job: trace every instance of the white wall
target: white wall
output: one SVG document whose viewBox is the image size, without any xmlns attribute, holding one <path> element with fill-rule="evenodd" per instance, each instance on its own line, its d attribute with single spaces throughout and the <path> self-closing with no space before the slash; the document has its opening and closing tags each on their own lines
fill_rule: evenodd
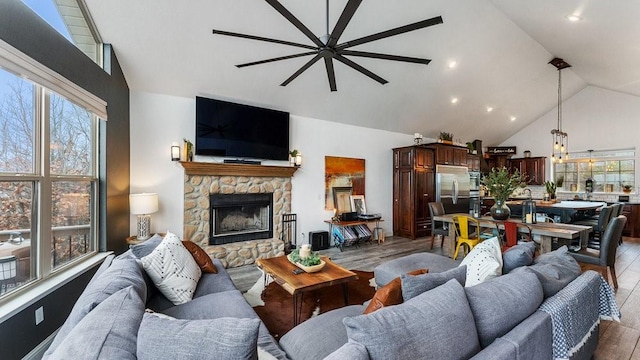
<svg viewBox="0 0 640 360">
<path fill-rule="evenodd" d="M 569 134 L 569 152 L 582 152 L 590 149 L 596 150 L 640 148 L 640 97 L 625 94 L 592 86 L 588 86 L 577 94 L 563 102 L 563 130 Z M 537 120 L 502 143 L 501 146 L 518 146 L 518 157 L 521 157 L 524 150 L 530 150 L 533 156 L 547 156 L 547 179 L 550 173 L 550 158 L 552 142 L 550 131 L 557 126 L 557 109 L 554 108 Z M 640 152 L 636 151 L 636 187 L 640 186 L 640 172 L 637 167 L 640 162 Z"/>
<path fill-rule="evenodd" d="M 387 234 L 392 234 L 392 148 L 412 144 L 414 136 L 354 126 L 291 115 L 290 149 L 297 149 L 303 154 L 303 164 L 296 172 L 292 180 L 292 212 L 298 215 L 297 230 L 298 244 L 302 241 L 302 232 L 306 243 L 309 231 L 328 230 L 328 225 L 323 222 L 332 216 L 332 211 L 324 211 L 324 156 L 335 156 L 365 159 L 366 175 L 365 196 L 368 213 L 381 213 L 386 221 L 381 224 Z M 195 134 L 195 99 L 131 91 L 131 192 L 158 192 L 160 207 L 159 212 L 152 215 L 152 231 L 170 231 L 182 236 L 183 228 L 183 190 L 184 172 L 179 163 L 170 161 L 170 147 L 173 141 L 182 144 L 183 137 L 193 141 Z M 194 161 L 222 161 L 218 158 L 196 157 Z M 270 161 L 262 164 L 289 166 L 287 162 Z M 131 224 L 131 233 L 136 234 L 136 220 L 132 215 Z"/>
</svg>

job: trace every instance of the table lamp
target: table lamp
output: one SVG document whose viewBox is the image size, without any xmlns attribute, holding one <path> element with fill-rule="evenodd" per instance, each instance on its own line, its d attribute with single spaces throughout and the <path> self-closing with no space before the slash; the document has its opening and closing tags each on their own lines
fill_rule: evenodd
<svg viewBox="0 0 640 360">
<path fill-rule="evenodd" d="M 157 193 L 143 193 L 139 194 L 130 194 L 129 198 L 130 202 L 130 213 L 136 215 L 137 215 L 137 240 L 147 240 L 150 236 L 150 214 L 158 211 L 158 197 Z"/>
</svg>

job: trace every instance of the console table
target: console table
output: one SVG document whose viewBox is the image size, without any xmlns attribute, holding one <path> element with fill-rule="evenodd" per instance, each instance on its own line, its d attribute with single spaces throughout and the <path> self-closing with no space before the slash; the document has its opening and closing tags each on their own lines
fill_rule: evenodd
<svg viewBox="0 0 640 360">
<path fill-rule="evenodd" d="M 334 245 L 343 251 L 344 246 L 350 246 L 355 245 L 356 247 L 361 243 L 365 241 L 371 243 L 372 239 L 378 241 L 378 244 L 384 241 L 384 236 L 381 232 L 382 229 L 380 228 L 379 223 L 385 221 L 382 219 L 373 219 L 371 220 L 341 221 L 325 220 L 324 222 L 328 224 L 330 228 L 329 232 L 330 236 L 334 241 Z M 374 232 L 371 231 L 367 225 L 371 223 L 375 223 Z"/>
</svg>

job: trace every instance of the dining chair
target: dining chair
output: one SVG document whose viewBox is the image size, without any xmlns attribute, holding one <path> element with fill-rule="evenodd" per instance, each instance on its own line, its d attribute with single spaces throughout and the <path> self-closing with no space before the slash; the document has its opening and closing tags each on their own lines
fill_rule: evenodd
<svg viewBox="0 0 640 360">
<path fill-rule="evenodd" d="M 609 272 L 615 289 L 618 289 L 617 278 L 615 268 L 616 253 L 620 238 L 627 219 L 623 214 L 610 221 L 602 237 L 599 251 L 595 251 L 591 249 L 585 249 L 575 253 L 569 253 L 580 263 L 594 265 L 598 267 L 598 269 L 605 279 L 609 280 L 608 272 Z"/>
<path fill-rule="evenodd" d="M 436 234 L 441 238 L 441 242 L 440 246 L 443 247 L 444 238 L 448 235 L 449 231 L 448 227 L 446 222 L 438 221 L 434 220 L 434 216 L 444 215 L 445 211 L 442 203 L 438 202 L 428 202 L 431 218 L 431 249 L 433 249 Z"/>
<path fill-rule="evenodd" d="M 467 216 L 461 215 L 453 216 L 453 225 L 455 229 L 457 237 L 457 245 L 453 256 L 453 260 L 456 260 L 460 247 L 463 246 L 465 255 L 475 247 L 482 239 L 480 236 L 481 232 L 480 223 L 477 219 Z M 475 227 L 475 232 L 470 230 Z"/>
<path fill-rule="evenodd" d="M 613 210 L 613 206 L 605 206 L 601 208 L 600 213 L 597 220 L 589 219 L 574 222 L 575 224 L 580 225 L 592 226 L 593 231 L 590 236 L 588 247 L 595 249 L 599 249 L 600 245 L 601 238 L 609 222 L 612 217 Z"/>
<path fill-rule="evenodd" d="M 11 255 L 11 256 L 0 257 L 0 293 L 4 285 L 5 292 L 8 291 L 8 285 L 10 281 L 15 285 L 16 281 L 17 271 L 17 260 L 15 256 Z"/>
</svg>

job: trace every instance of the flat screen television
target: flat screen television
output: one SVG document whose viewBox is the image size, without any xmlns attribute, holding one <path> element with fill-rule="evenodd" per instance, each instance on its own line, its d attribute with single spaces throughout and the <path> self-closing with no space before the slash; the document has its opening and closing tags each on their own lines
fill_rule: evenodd
<svg viewBox="0 0 640 360">
<path fill-rule="evenodd" d="M 196 127 L 195 154 L 236 158 L 247 158 L 271 160 L 288 160 L 289 146 L 289 113 L 285 112 L 196 96 Z"/>
</svg>

